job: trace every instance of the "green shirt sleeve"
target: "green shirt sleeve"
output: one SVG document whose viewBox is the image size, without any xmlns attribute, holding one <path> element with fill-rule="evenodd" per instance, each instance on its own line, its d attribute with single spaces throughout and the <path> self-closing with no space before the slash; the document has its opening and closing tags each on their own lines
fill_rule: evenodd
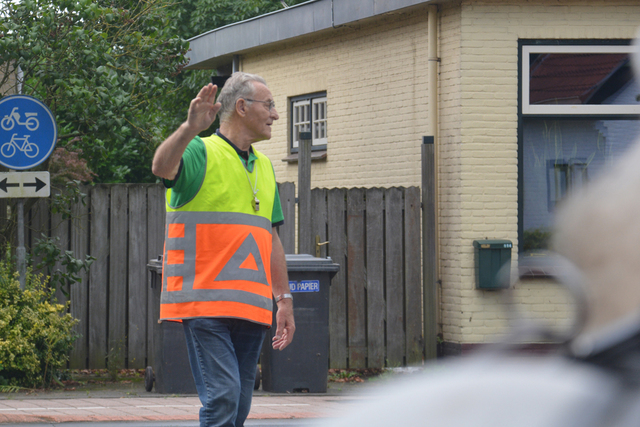
<svg viewBox="0 0 640 427">
<path fill-rule="evenodd" d="M 272 164 L 271 164 L 274 175 L 274 180 L 276 183 L 275 191 L 273 208 L 272 213 L 272 227 L 280 226 L 284 224 L 284 215 L 282 209 L 277 182 L 275 178 L 275 171 Z"/>
<path fill-rule="evenodd" d="M 278 188 L 276 184 L 275 195 L 272 216 L 272 227 L 280 226 L 284 224 L 284 215 L 282 210 L 280 198 Z"/>
</svg>

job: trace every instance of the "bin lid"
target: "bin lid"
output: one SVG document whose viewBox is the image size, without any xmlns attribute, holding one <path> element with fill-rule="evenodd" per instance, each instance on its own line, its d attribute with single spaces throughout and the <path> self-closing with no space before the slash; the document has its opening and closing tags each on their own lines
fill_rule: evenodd
<svg viewBox="0 0 640 427">
<path fill-rule="evenodd" d="M 318 271 L 335 272 L 339 271 L 340 265 L 333 262 L 330 257 L 322 258 L 315 257 L 309 254 L 286 254 L 287 269 L 291 272 L 292 271 L 302 272 L 311 271 L 317 272 Z"/>
<path fill-rule="evenodd" d="M 511 248 L 514 246 L 510 240 L 473 240 L 473 244 L 475 248 L 490 249 L 507 248 Z"/>
<path fill-rule="evenodd" d="M 163 261 L 162 259 L 162 255 L 160 255 L 155 259 L 150 259 L 146 266 L 149 271 L 154 271 L 159 274 L 163 273 L 162 272 L 162 265 Z"/>
</svg>

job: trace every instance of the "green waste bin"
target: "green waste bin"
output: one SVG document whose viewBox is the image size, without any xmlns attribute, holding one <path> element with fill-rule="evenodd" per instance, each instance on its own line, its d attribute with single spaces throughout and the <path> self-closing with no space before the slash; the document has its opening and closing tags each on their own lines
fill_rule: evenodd
<svg viewBox="0 0 640 427">
<path fill-rule="evenodd" d="M 476 287 L 478 289 L 495 290 L 507 288 L 510 286 L 508 275 L 511 265 L 512 242 L 508 240 L 476 240 L 473 242 L 475 255 L 475 265 Z M 505 268 L 507 274 L 503 277 L 500 273 L 502 268 Z"/>
<path fill-rule="evenodd" d="M 271 342 L 276 330 L 275 314 L 277 307 L 274 301 L 273 327 L 267 332 L 261 355 L 262 387 L 264 391 L 287 393 L 297 392 L 318 393 L 325 393 L 327 389 L 329 354 L 329 304 L 331 279 L 339 270 L 339 266 L 329 258 L 319 258 L 304 254 L 287 254 L 286 258 L 290 290 L 293 296 L 294 313 L 296 329 L 292 343 L 283 350 L 273 350 Z"/>
<path fill-rule="evenodd" d="M 148 262 L 147 268 L 150 273 L 149 283 L 153 298 L 153 347 L 152 351 L 153 355 L 152 366 L 148 366 L 145 371 L 145 390 L 151 391 L 155 381 L 155 392 L 163 394 L 197 394 L 197 392 L 190 367 L 182 322 L 168 321 L 161 322 L 154 321 L 159 319 L 160 301 L 162 286 L 162 255 Z"/>
</svg>

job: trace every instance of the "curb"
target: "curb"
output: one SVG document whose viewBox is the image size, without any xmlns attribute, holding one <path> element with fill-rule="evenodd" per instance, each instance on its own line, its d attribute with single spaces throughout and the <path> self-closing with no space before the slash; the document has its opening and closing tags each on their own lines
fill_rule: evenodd
<svg viewBox="0 0 640 427">
<path fill-rule="evenodd" d="M 150 398 L 104 398 L 54 399 L 0 400 L 0 424 L 83 422 L 132 422 L 175 421 L 197 421 L 201 404 L 197 397 L 159 397 Z M 300 419 L 333 417 L 338 416 L 350 407 L 350 403 L 355 403 L 361 400 L 359 396 L 351 395 L 304 396 L 288 395 L 274 395 L 254 396 L 251 411 L 247 419 Z"/>
</svg>

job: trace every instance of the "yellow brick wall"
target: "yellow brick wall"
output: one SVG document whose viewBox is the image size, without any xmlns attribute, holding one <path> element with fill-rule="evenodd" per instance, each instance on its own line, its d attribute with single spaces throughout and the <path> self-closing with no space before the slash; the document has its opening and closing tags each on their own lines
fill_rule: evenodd
<svg viewBox="0 0 640 427">
<path fill-rule="evenodd" d="M 526 317 L 546 319 L 554 326 L 567 325 L 573 315 L 570 300 L 556 285 L 541 281 L 516 284 L 512 303 L 502 301 L 503 293 L 475 290 L 473 239 L 509 239 L 514 243 L 513 266 L 517 265 L 518 166 L 517 161 L 518 39 L 548 39 L 633 38 L 640 23 L 640 2 L 633 0 L 482 0 L 459 0 L 439 5 L 439 100 L 438 175 L 440 304 L 438 317 L 445 341 L 464 344 L 489 342 L 504 333 L 509 320 L 508 305 L 526 313 Z M 242 70 L 264 75 L 274 95 L 281 118 L 274 126 L 272 140 L 256 146 L 273 160 L 278 181 L 297 181 L 297 165 L 280 162 L 287 154 L 288 98 L 318 91 L 327 91 L 329 140 L 327 161 L 313 163 L 312 187 L 401 186 L 420 185 L 420 147 L 422 136 L 428 135 L 428 40 L 427 11 L 425 7 L 411 12 L 386 15 L 373 21 L 345 26 L 336 31 L 285 44 L 277 49 L 242 56 Z"/>
<path fill-rule="evenodd" d="M 640 24 L 640 4 L 636 1 L 463 1 L 459 10 L 460 136 L 458 140 L 452 137 L 450 151 L 459 154 L 460 173 L 447 178 L 441 171 L 441 201 L 446 193 L 445 187 L 452 186 L 449 211 L 441 210 L 441 261 L 443 328 L 445 341 L 472 343 L 491 341 L 504 332 L 508 317 L 499 293 L 474 290 L 474 256 L 472 242 L 476 239 L 508 239 L 514 242 L 513 259 L 517 265 L 518 167 L 517 163 L 518 39 L 550 39 L 633 38 Z M 573 317 L 571 299 L 555 285 L 547 282 L 517 283 L 514 292 L 514 304 L 517 309 L 529 313 L 527 317 L 544 319 L 554 326 L 566 326 Z M 443 157 L 440 168 L 453 168 Z M 441 151 L 447 150 L 448 141 L 441 140 Z"/>
<path fill-rule="evenodd" d="M 326 91 L 328 100 L 328 155 L 326 161 L 313 162 L 311 187 L 384 187 L 420 185 L 420 159 L 422 136 L 427 134 L 427 9 L 418 13 L 389 15 L 371 24 L 356 24 L 343 27 L 330 37 L 318 36 L 255 56 L 245 55 L 241 64 L 243 71 L 258 73 L 264 77 L 273 93 L 281 117 L 274 127 L 271 141 L 259 143 L 255 146 L 271 158 L 279 181 L 297 181 L 297 163 L 288 164 L 281 161 L 288 153 L 288 98 L 320 91 Z"/>
<path fill-rule="evenodd" d="M 439 40 L 438 47 L 440 60 L 439 75 L 439 135 L 438 139 L 439 177 L 439 266 L 441 285 L 439 291 L 440 304 L 438 318 L 444 339 L 451 342 L 462 342 L 462 289 L 467 288 L 469 278 L 462 275 L 463 271 L 461 267 L 463 253 L 461 235 L 463 220 L 461 208 L 462 201 L 461 124 L 460 120 L 462 101 L 460 61 L 461 37 L 461 25 L 460 2 L 446 4 L 439 10 Z"/>
</svg>

